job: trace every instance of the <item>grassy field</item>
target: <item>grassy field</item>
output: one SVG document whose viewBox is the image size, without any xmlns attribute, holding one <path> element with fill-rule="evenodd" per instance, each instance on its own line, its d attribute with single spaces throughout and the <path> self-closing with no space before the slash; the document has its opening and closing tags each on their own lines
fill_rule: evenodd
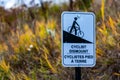
<svg viewBox="0 0 120 80">
<path fill-rule="evenodd" d="M 44 3 L 44 8 L 40 7 L 38 8 L 34 7 L 27 10 L 23 9 L 14 9 L 10 11 L 6 11 L 1 6 L 0 11 L 0 80 L 74 80 L 74 68 L 66 68 L 62 66 L 61 61 L 61 21 L 60 23 L 61 17 L 61 13 L 64 11 L 70 11 L 68 10 L 77 11 L 94 12 L 96 16 L 96 55 L 97 59 L 95 67 L 91 68 L 82 68 L 82 80 L 120 80 L 120 10 L 119 5 L 120 7 L 120 1 L 114 1 L 112 0 L 108 1 L 102 0 L 99 4 L 93 0 L 89 1 L 91 2 L 86 2 L 81 0 L 77 0 L 73 2 L 72 6 L 69 5 L 64 3 L 60 5 L 51 5 L 48 3 Z"/>
</svg>

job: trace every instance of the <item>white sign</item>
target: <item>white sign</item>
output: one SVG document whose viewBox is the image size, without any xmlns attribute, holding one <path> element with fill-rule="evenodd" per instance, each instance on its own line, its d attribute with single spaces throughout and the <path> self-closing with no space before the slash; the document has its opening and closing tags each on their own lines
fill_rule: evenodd
<svg viewBox="0 0 120 80">
<path fill-rule="evenodd" d="M 95 15 L 93 13 L 89 12 L 63 12 L 61 16 L 61 23 L 62 21 L 61 27 L 62 25 L 61 33 L 62 33 L 61 37 L 62 37 L 61 39 L 62 43 L 61 41 L 62 51 L 62 62 L 63 66 L 68 67 L 92 67 L 94 66 L 96 62 L 95 47 L 95 42 L 96 44 L 95 39 L 96 37 L 95 36 L 96 32 L 95 34 Z"/>
</svg>

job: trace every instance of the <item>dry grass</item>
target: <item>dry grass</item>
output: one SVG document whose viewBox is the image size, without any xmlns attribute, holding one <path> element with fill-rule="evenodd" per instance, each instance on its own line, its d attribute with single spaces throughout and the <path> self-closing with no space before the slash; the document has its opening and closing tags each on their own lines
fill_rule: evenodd
<svg viewBox="0 0 120 80">
<path fill-rule="evenodd" d="M 12 21 L 11 22 L 15 28 L 10 26 L 7 22 L 3 20 L 6 17 L 2 16 L 2 20 L 0 23 L 0 60 L 1 58 L 0 65 L 0 80 L 73 80 L 74 76 L 74 69 L 72 68 L 64 68 L 61 64 L 61 57 L 60 32 L 60 20 L 58 15 L 54 17 L 48 17 L 47 22 L 42 18 L 44 17 L 40 17 L 40 19 L 36 18 L 34 21 L 34 26 L 32 21 L 29 23 L 25 20 L 23 24 L 19 17 L 17 18 L 18 20 L 14 25 Z M 95 67 L 91 68 L 82 68 L 82 79 L 85 80 L 120 80 L 120 51 L 120 14 L 119 10 L 115 15 L 117 16 L 110 15 L 106 10 L 107 10 L 105 0 L 102 0 L 100 11 L 100 13 L 96 10 L 93 8 L 97 18 L 96 32 L 97 34 L 96 39 L 97 39 L 96 43 L 97 47 L 96 51 L 97 57 L 97 63 Z M 17 23 L 18 22 L 22 23 L 22 26 L 21 24 Z M 39 18 L 39 14 L 37 14 L 38 16 Z M 66 5 L 65 8 L 66 10 Z M 55 13 L 57 12 L 52 12 Z"/>
</svg>

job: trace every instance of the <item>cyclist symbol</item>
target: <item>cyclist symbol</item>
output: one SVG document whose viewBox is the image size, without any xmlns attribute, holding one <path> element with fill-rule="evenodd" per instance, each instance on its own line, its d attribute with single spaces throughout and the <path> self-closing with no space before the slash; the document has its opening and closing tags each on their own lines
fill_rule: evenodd
<svg viewBox="0 0 120 80">
<path fill-rule="evenodd" d="M 81 30 L 79 24 L 77 23 L 77 19 L 80 17 L 74 17 L 74 20 L 72 26 L 69 26 L 68 28 L 68 32 L 71 34 L 75 34 L 76 36 L 83 37 L 84 35 L 84 34 Z M 77 25 L 77 26 L 76 27 L 76 25 Z"/>
</svg>

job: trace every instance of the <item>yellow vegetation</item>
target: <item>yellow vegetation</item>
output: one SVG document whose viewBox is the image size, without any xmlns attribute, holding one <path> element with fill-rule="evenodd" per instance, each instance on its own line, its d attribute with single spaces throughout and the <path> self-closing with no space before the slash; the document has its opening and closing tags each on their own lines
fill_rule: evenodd
<svg viewBox="0 0 120 80">
<path fill-rule="evenodd" d="M 10 70 L 10 65 L 6 63 L 4 59 L 3 58 L 0 62 L 0 69 L 6 73 L 8 73 Z"/>
<path fill-rule="evenodd" d="M 101 5 L 101 11 L 102 19 L 104 22 L 104 13 L 105 9 L 104 11 L 105 7 L 105 0 L 100 1 L 103 3 L 101 3 L 102 7 Z"/>
</svg>

